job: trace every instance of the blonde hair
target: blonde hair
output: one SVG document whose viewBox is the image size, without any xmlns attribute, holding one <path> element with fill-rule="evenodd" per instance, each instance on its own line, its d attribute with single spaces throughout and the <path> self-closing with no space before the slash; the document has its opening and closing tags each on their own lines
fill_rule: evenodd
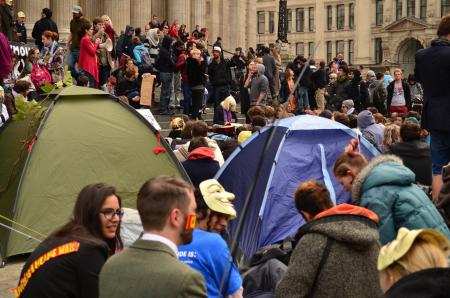
<svg viewBox="0 0 450 298">
<path fill-rule="evenodd" d="M 190 52 L 191 55 L 193 56 L 195 54 L 201 55 L 201 51 L 199 49 L 195 48 L 193 48 Z"/>
<path fill-rule="evenodd" d="M 223 100 L 220 104 L 222 107 L 224 109 L 228 111 L 228 110 L 234 112 L 236 111 L 236 102 L 234 98 L 231 95 L 229 96 Z"/>
<path fill-rule="evenodd" d="M 400 129 L 401 128 L 397 125 L 395 124 L 391 124 L 387 126 L 386 126 L 384 130 L 384 137 L 383 144 L 385 149 L 389 148 L 390 146 L 391 145 L 395 143 L 401 142 Z"/>
<path fill-rule="evenodd" d="M 396 72 L 400 72 L 400 74 L 403 74 L 402 70 L 398 68 L 393 71 L 394 76 Z"/>
<path fill-rule="evenodd" d="M 446 268 L 449 266 L 448 259 L 449 253 L 433 243 L 422 238 L 420 238 L 415 240 L 409 251 L 400 259 L 382 271 L 397 280 L 409 274 L 422 270 L 433 268 Z"/>
<path fill-rule="evenodd" d="M 170 126 L 172 130 L 180 130 L 184 129 L 185 125 L 185 124 L 184 120 L 180 117 L 177 117 L 171 120 L 173 121 L 170 122 Z"/>
</svg>

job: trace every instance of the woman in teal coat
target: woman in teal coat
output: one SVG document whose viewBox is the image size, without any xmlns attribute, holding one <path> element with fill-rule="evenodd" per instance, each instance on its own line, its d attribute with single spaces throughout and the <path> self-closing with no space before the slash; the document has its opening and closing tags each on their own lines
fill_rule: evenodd
<svg viewBox="0 0 450 298">
<path fill-rule="evenodd" d="M 355 139 L 346 149 L 345 153 L 339 157 L 334 166 L 334 174 L 346 191 L 351 191 L 353 204 L 362 206 L 376 213 L 380 219 L 379 231 L 381 244 L 385 244 L 395 239 L 398 230 L 402 227 L 410 229 L 417 229 L 430 228 L 440 232 L 450 239 L 450 232 L 441 215 L 428 197 L 415 183 L 415 174 L 405 166 L 400 158 L 392 155 L 381 155 L 375 158 L 369 163 L 356 149 L 358 144 Z"/>
</svg>

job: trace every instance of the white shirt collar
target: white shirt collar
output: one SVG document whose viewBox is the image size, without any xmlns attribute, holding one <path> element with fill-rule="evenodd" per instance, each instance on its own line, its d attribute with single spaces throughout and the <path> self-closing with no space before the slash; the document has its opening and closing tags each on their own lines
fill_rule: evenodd
<svg viewBox="0 0 450 298">
<path fill-rule="evenodd" d="M 175 256 L 178 256 L 178 249 L 176 244 L 167 238 L 164 237 L 156 234 L 150 233 L 144 233 L 142 237 L 141 238 L 142 240 L 151 241 L 157 241 L 167 245 L 168 246 L 172 249 L 175 254 Z"/>
</svg>

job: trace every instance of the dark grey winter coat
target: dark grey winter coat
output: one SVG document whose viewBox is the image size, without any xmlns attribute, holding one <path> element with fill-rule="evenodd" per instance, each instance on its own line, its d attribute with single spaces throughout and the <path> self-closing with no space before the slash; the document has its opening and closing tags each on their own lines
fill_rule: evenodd
<svg viewBox="0 0 450 298">
<path fill-rule="evenodd" d="M 286 273 L 276 290 L 276 297 L 292 298 L 297 297 L 311 297 L 336 298 L 361 297 L 368 298 L 381 296 L 378 273 L 376 267 L 379 250 L 377 224 L 366 216 L 358 215 L 337 214 L 316 219 L 302 227 L 298 232 L 303 235 L 300 239 L 293 253 Z M 328 241 L 330 242 L 329 254 L 319 271 L 319 266 Z"/>
</svg>

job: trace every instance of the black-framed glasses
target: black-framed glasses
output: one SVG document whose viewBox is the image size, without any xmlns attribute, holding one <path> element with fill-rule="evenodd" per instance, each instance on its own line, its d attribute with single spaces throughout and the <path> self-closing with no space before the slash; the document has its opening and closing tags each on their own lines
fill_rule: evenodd
<svg viewBox="0 0 450 298">
<path fill-rule="evenodd" d="M 118 219 L 122 219 L 122 218 L 124 214 L 124 210 L 121 208 L 115 210 L 112 208 L 106 208 L 101 210 L 100 209 L 100 213 L 104 215 L 105 218 L 109 220 L 113 220 L 115 214 L 116 215 L 120 218 Z"/>
</svg>

